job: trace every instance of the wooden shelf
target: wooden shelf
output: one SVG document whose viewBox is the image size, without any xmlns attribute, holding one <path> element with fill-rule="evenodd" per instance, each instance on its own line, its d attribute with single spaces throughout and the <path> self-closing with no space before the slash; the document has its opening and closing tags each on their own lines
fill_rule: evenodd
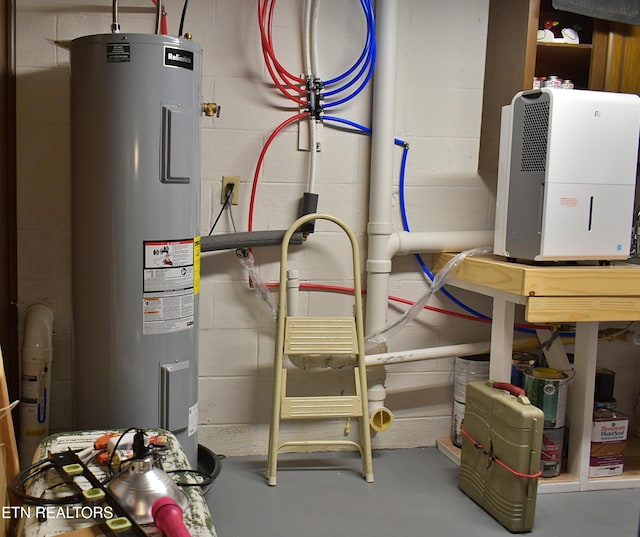
<svg viewBox="0 0 640 537">
<path fill-rule="evenodd" d="M 538 41 L 537 44 L 538 47 L 556 49 L 565 49 L 582 50 L 586 50 L 591 51 L 593 45 L 586 43 L 576 43 L 578 44 L 555 42 L 550 42 Z"/>
<path fill-rule="evenodd" d="M 589 479 L 589 490 L 601 489 L 636 488 L 640 486 L 640 438 L 631 437 L 628 441 L 625 450 L 625 458 L 624 473 L 620 476 L 593 478 Z M 558 476 L 539 479 L 538 488 L 539 493 L 575 492 L 581 490 L 579 478 L 564 471 Z M 436 440 L 436 445 L 440 452 L 455 464 L 459 466 L 461 457 L 461 449 L 454 445 L 450 437 L 443 437 Z"/>
<path fill-rule="evenodd" d="M 458 286 L 492 296 L 501 293 L 513 295 L 513 301 L 526 306 L 525 316 L 527 321 L 535 323 L 596 321 L 614 321 L 637 320 L 640 312 L 640 265 L 622 262 L 606 266 L 594 264 L 538 266 L 507 261 L 499 256 L 488 255 L 466 258 L 453 276 Z M 435 272 L 439 271 L 455 254 L 443 253 L 434 255 L 433 262 Z"/>
<path fill-rule="evenodd" d="M 589 478 L 589 465 L 599 327 L 599 321 L 640 320 L 640 265 L 619 262 L 608 266 L 585 263 L 578 264 L 541 266 L 510 262 L 499 256 L 466 257 L 449 279 L 448 284 L 493 298 L 489 376 L 493 381 L 510 382 L 513 351 L 513 329 L 516 305 L 525 306 L 525 320 L 537 323 L 576 322 L 573 371 L 574 375 L 569 392 L 568 411 L 569 434 L 567 467 L 568 474 L 545 481 L 543 491 L 548 492 L 565 492 L 612 488 L 640 488 L 640 441 L 632 440 L 626 453 L 626 470 L 623 476 L 608 478 Z M 439 271 L 454 254 L 445 253 L 434 255 L 434 271 Z M 441 441 L 439 447 L 447 444 Z"/>
<path fill-rule="evenodd" d="M 592 45 L 588 44 L 574 44 L 550 43 L 538 42 L 537 48 L 535 72 L 535 76 L 542 77 L 547 77 L 551 75 L 556 75 L 563 79 L 571 79 L 577 89 L 588 89 L 592 49 Z"/>
</svg>

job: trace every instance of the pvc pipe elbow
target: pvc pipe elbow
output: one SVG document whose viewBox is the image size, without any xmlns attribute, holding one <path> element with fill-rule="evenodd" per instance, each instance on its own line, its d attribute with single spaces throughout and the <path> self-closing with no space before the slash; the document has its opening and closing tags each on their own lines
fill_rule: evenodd
<svg viewBox="0 0 640 537">
<path fill-rule="evenodd" d="M 377 432 L 383 432 L 387 430 L 392 426 L 394 418 L 392 412 L 383 405 L 386 397 L 386 388 L 381 384 L 373 384 L 368 391 L 368 397 L 370 421 L 370 425 L 373 430 Z"/>
<path fill-rule="evenodd" d="M 394 417 L 391 411 L 385 407 L 381 406 L 370 414 L 370 425 L 373 430 L 377 432 L 383 432 L 388 430 L 393 425 Z"/>
<path fill-rule="evenodd" d="M 30 351 L 50 351 L 52 347 L 53 321 L 53 312 L 49 307 L 43 304 L 35 304 L 30 307 L 27 312 L 24 323 L 24 338 L 23 349 Z"/>
</svg>

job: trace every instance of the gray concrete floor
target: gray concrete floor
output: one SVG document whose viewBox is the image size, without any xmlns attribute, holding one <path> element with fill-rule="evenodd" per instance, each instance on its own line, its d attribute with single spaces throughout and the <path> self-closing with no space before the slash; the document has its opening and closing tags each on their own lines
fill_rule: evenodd
<svg viewBox="0 0 640 537">
<path fill-rule="evenodd" d="M 457 467 L 435 448 L 374 451 L 374 483 L 368 484 L 360 475 L 360 458 L 352 453 L 300 454 L 279 455 L 278 486 L 268 487 L 264 477 L 266 457 L 230 457 L 223 460 L 220 473 L 206 496 L 218 537 L 380 537 L 384 536 L 405 537 L 435 536 L 450 537 L 474 537 L 505 536 L 511 534 L 457 488 Z M 640 489 L 538 494 L 534 528 L 528 535 L 535 537 L 639 537 Z"/>
</svg>

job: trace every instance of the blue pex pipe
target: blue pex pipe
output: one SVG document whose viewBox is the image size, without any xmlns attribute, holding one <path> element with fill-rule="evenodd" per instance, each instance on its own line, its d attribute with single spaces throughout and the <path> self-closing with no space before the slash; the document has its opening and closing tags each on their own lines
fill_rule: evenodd
<svg viewBox="0 0 640 537">
<path fill-rule="evenodd" d="M 329 85 L 344 78 L 354 71 L 361 62 L 363 57 L 366 57 L 366 61 L 355 77 L 346 84 L 339 88 L 323 94 L 323 97 L 332 96 L 345 90 L 354 84 L 361 78 L 364 71 L 368 69 L 366 77 L 352 93 L 343 98 L 336 101 L 324 103 L 324 108 L 330 108 L 343 104 L 357 96 L 364 89 L 371 79 L 374 70 L 376 57 L 375 22 L 373 15 L 373 8 L 370 0 L 360 0 L 365 12 L 368 27 L 367 38 L 363 52 L 360 58 L 352 68 L 336 79 L 328 81 L 324 84 Z"/>
</svg>

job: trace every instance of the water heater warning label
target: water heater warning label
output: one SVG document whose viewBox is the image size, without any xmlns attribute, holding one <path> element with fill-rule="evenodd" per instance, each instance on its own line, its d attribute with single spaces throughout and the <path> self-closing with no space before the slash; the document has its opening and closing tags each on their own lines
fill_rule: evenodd
<svg viewBox="0 0 640 537">
<path fill-rule="evenodd" d="M 131 61 L 131 51 L 129 43 L 107 43 L 106 56 L 108 63 L 127 63 Z"/>
<path fill-rule="evenodd" d="M 195 277 L 194 264 L 194 239 L 175 241 L 144 241 L 143 308 L 143 334 L 150 334 L 168 333 L 192 328 L 194 324 L 195 307 L 194 294 Z"/>
</svg>

